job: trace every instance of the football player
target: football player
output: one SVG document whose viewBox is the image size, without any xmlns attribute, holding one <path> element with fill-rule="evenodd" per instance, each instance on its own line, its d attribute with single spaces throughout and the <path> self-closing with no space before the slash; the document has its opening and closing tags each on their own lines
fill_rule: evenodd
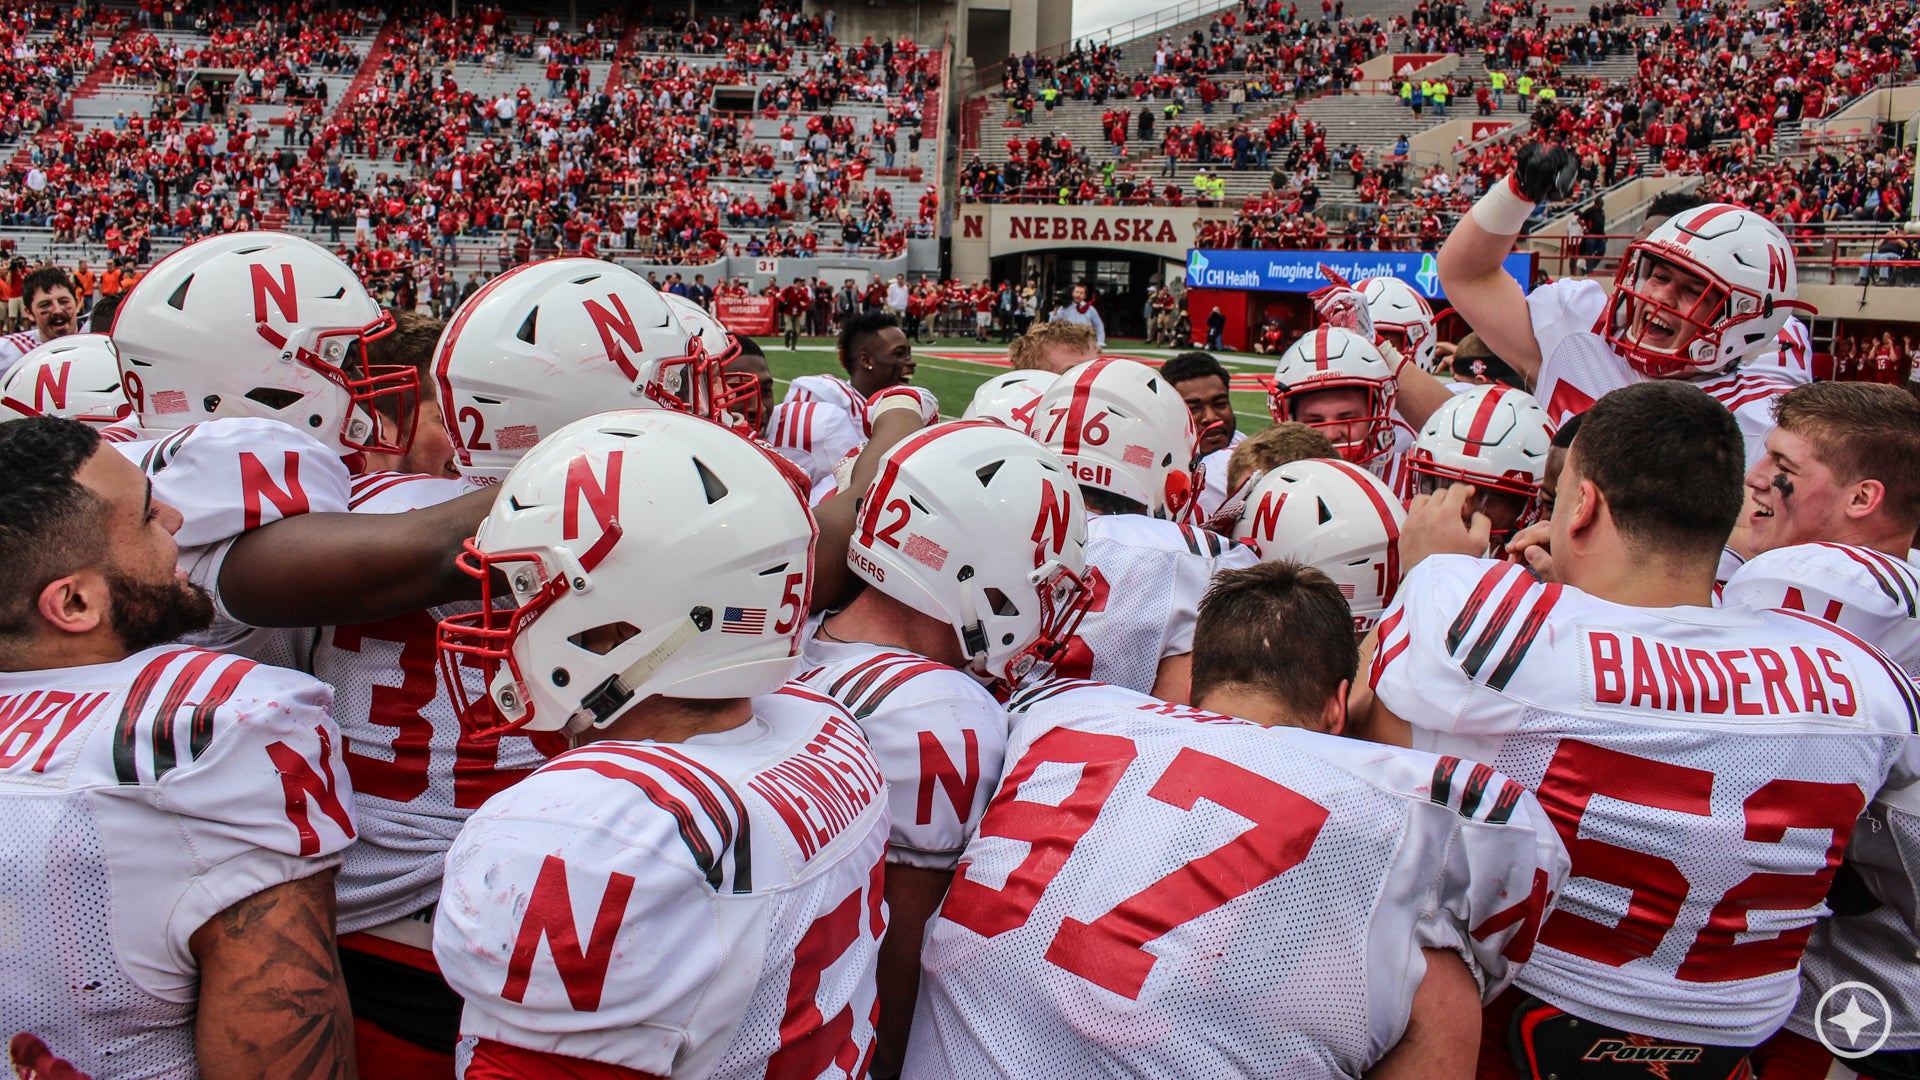
<svg viewBox="0 0 1920 1080">
<path fill-rule="evenodd" d="M 1038 323 L 1011 343 L 1008 358 L 1013 370 L 1042 370 L 1057 375 L 1098 358 L 1100 354 L 1099 342 L 1092 325 L 1056 319 Z"/>
<path fill-rule="evenodd" d="M 61 416 L 96 426 L 109 441 L 131 441 L 138 436 L 123 424 L 133 411 L 121 388 L 117 356 L 110 338 L 103 334 L 71 334 L 29 351 L 0 378 L 0 420 L 37 415 Z"/>
<path fill-rule="evenodd" d="M 954 1077 L 1241 1076 L 1463 1079 L 1473 1076 L 1480 1002 L 1499 993 L 1520 965 L 1567 870 L 1567 857 L 1542 809 L 1521 786 L 1481 764 L 1338 739 L 1358 660 L 1344 596 L 1326 575 L 1294 563 L 1221 572 L 1202 603 L 1194 638 L 1191 708 L 1096 683 L 1048 683 L 1017 694 L 1008 768 L 926 939 L 921 997 L 905 1075 Z"/>
<path fill-rule="evenodd" d="M 11 495 L 0 510 L 0 813 L 6 824 L 4 891 L 8 945 L 0 953 L 0 1006 L 14 1050 L 46 1051 L 85 1075 L 206 1076 L 353 1075 L 353 1046 L 347 999 L 334 946 L 334 871 L 355 833 L 342 738 L 329 716 L 331 690 L 308 676 L 170 642 L 209 623 L 213 604 L 176 568 L 178 511 L 155 498 L 151 481 L 82 422 L 41 416 L 0 424 L 0 465 Z"/>
<path fill-rule="evenodd" d="M 1573 876 L 1516 986 L 1487 1012 L 1481 1075 L 1580 1075 L 1584 1062 L 1660 1060 L 1688 1064 L 1687 1075 L 1724 1077 L 1744 1070 L 1749 1051 L 1785 1021 L 1799 992 L 1798 962 L 1861 813 L 1886 784 L 1912 784 L 1909 741 L 1920 712 L 1920 693 L 1884 654 L 1807 614 L 1710 607 L 1720 549 L 1740 509 L 1744 451 L 1739 426 L 1727 408 L 1684 381 L 1654 380 L 1614 390 L 1586 412 L 1563 469 L 1540 580 L 1519 566 L 1469 556 L 1488 547 L 1485 515 L 1463 516 L 1469 486 L 1414 500 L 1401 540 L 1408 576 L 1380 628 L 1370 670 L 1373 734 L 1490 762 L 1535 791 L 1568 845 Z"/>
<path fill-rule="evenodd" d="M 1773 400 L 1777 425 L 1767 437 L 1767 456 L 1747 471 L 1753 557 L 1730 575 L 1720 597 L 1723 604 L 1794 610 L 1828 621 L 1876 645 L 1910 673 L 1920 669 L 1920 576 L 1909 562 L 1908 545 L 1920 524 L 1920 479 L 1912 465 L 1920 456 L 1920 404 L 1899 388 L 1866 383 L 1821 382 L 1796 388 Z M 1912 963 L 1920 944 L 1897 903 L 1868 902 L 1816 926 L 1802 963 L 1800 999 L 1782 1034 L 1768 1043 L 1768 1076 L 1823 1077 L 1832 1058 L 1818 1043 L 1820 1024 L 1839 1010 L 1839 998 L 1823 1019 L 1818 1010 L 1835 986 L 1862 981 L 1880 990 L 1888 1000 L 1886 1024 L 1853 1041 L 1829 1020 L 1824 1032 L 1828 1044 L 1861 1047 L 1887 1036 L 1878 1053 L 1847 1063 L 1865 1076 L 1901 1076 L 1920 1067 L 1920 989 L 1912 977 Z M 1896 804 L 1880 814 L 1882 825 L 1910 846 L 1920 835 L 1918 807 Z M 1801 1063 L 1790 1072 L 1781 1054 Z"/>
<path fill-rule="evenodd" d="M 887 834 L 886 782 L 853 717 L 829 698 L 788 683 L 806 632 L 815 528 L 805 503 L 770 453 L 717 424 L 672 410 L 605 413 L 555 431 L 511 470 L 464 563 L 490 594 L 475 613 L 442 624 L 441 653 L 452 663 L 478 663 L 491 707 L 462 713 L 491 727 L 567 733 L 577 746 L 492 798 L 470 818 L 450 852 L 434 926 L 434 954 L 465 1003 L 459 1030 L 473 1045 L 468 1080 L 539 1075 L 860 1077 L 872 1060 L 876 952 L 886 925 L 882 860 Z M 510 590 L 493 603 L 492 582 Z"/>
<path fill-rule="evenodd" d="M 868 429 L 867 401 L 889 387 L 911 383 L 915 367 L 911 343 L 894 316 L 884 313 L 868 313 L 845 319 L 837 341 L 838 358 L 847 378 L 826 374 L 800 376 L 790 382 L 785 403 L 817 401 L 845 410 L 863 432 Z"/>
<path fill-rule="evenodd" d="M 1006 736 L 1006 715 L 985 684 L 1012 686 L 1068 639 L 1091 596 L 1086 587 L 1087 518 L 1077 485 L 1060 459 L 1025 435 L 985 422 L 936 424 L 896 446 L 882 459 L 847 558 L 866 588 L 844 609 L 828 616 L 806 643 L 804 683 L 839 702 L 859 720 L 889 785 L 892 819 L 885 890 L 891 927 L 881 949 L 879 1071 L 897 1075 L 914 1006 L 922 927 L 945 893 L 956 862 L 999 775 Z"/>
<path fill-rule="evenodd" d="M 1093 596 L 1084 621 L 1051 669 L 1056 677 L 1093 678 L 1173 701 L 1185 701 L 1194 614 L 1209 582 L 1217 570 L 1254 565 L 1255 553 L 1201 527 L 1180 523 L 1192 511 L 1194 428 L 1188 407 L 1159 372 L 1133 361 L 1108 358 L 1085 363 L 1060 376 L 1046 391 L 1035 410 L 1030 433 L 1064 459 L 1081 489 L 1090 516 L 1088 550 Z"/>
<path fill-rule="evenodd" d="M 153 477 L 161 500 L 181 510 L 182 565 L 212 593 L 223 624 L 217 639 L 231 644 L 249 627 L 299 627 L 382 618 L 471 593 L 471 583 L 452 569 L 461 539 L 484 514 L 492 498 L 484 492 L 413 515 L 348 516 L 353 473 L 365 471 L 368 454 L 404 455 L 410 447 L 418 378 L 411 368 L 371 369 L 365 343 L 389 331 L 391 323 L 346 264 L 317 245 L 285 233 L 234 233 L 203 240 L 169 255 L 139 280 L 118 308 L 112 332 L 124 388 L 142 438 L 115 446 Z"/>
<path fill-rule="evenodd" d="M 1742 364 L 1775 349 L 1776 338 L 1792 315 L 1814 311 L 1798 299 L 1793 249 L 1772 221 L 1751 211 L 1720 202 L 1678 212 L 1626 249 L 1611 298 L 1601 284 L 1583 279 L 1525 295 L 1501 266 L 1537 202 L 1565 196 L 1579 163 L 1565 147 L 1535 142 L 1521 149 L 1514 172 L 1498 183 L 1458 223 L 1438 253 L 1441 286 L 1454 307 L 1495 352 L 1530 380 L 1551 423 L 1558 424 L 1616 388 L 1650 379 L 1678 379 L 1696 384 L 1736 414 L 1742 428 L 1748 465 L 1763 456 L 1765 435 L 1773 427 L 1769 401 L 1794 384 Z"/>
<path fill-rule="evenodd" d="M 1329 576 L 1349 605 L 1354 636 L 1361 638 L 1374 628 L 1400 584 L 1399 536 L 1405 515 L 1402 505 L 1376 476 L 1341 458 L 1297 460 L 1266 472 L 1250 491 L 1232 531 L 1233 538 L 1251 545 L 1265 562 L 1295 562 L 1315 568 Z"/>
<path fill-rule="evenodd" d="M 1238 446 L 1245 437 L 1237 431 L 1237 417 L 1232 408 L 1229 373 L 1211 354 L 1197 350 L 1177 354 L 1161 366 L 1161 372 L 1188 406 L 1196 430 L 1199 434 L 1196 456 L 1200 461 L 1201 487 L 1197 495 L 1196 514 L 1202 521 L 1212 517 L 1225 501 L 1229 492 L 1226 481 L 1227 465 L 1232 448 Z"/>
<path fill-rule="evenodd" d="M 1472 484 L 1476 492 L 1469 511 L 1488 516 L 1494 552 L 1501 553 L 1516 531 L 1534 522 L 1539 512 L 1541 479 L 1552 439 L 1544 413 L 1528 393 L 1495 384 L 1475 386 L 1452 398 L 1431 415 L 1407 455 L 1406 472 L 1411 486 L 1406 495 L 1435 494 L 1456 483 Z"/>
</svg>

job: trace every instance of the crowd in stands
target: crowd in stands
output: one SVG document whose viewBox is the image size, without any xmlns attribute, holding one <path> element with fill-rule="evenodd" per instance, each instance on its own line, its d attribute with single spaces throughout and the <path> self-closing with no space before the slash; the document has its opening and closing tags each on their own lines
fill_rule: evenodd
<svg viewBox="0 0 1920 1080">
<path fill-rule="evenodd" d="M 400 268 L 418 286 L 458 259 L 461 242 L 495 247 L 502 263 L 558 253 L 625 253 L 665 262 L 705 262 L 724 254 L 783 255 L 845 250 L 898 254 L 910 235 L 931 235 L 939 198 L 930 185 L 915 205 L 896 206 L 882 175 L 915 181 L 933 161 L 921 135 L 930 95 L 939 89 L 939 61 L 909 39 L 837 43 L 826 15 L 770 6 L 748 20 L 694 19 L 634 30 L 605 15 L 576 32 L 510 20 L 499 6 L 465 10 L 455 19 L 435 7 L 397 10 L 383 25 L 378 13 L 179 0 L 148 0 L 133 26 L 108 42 L 99 62 L 113 65 L 114 79 L 154 87 L 151 106 L 85 131 L 28 115 L 26 152 L 0 183 L 0 225 L 51 228 L 60 242 L 85 241 L 115 257 L 146 262 L 155 237 L 185 238 L 281 223 L 312 228 L 380 280 Z M 34 42 L 0 102 L 15 116 L 18 102 L 70 90 L 86 75 L 88 45 L 73 21 L 50 9 L 16 11 L 7 31 L 54 33 Z M 354 99 L 331 106 L 322 73 L 354 73 L 365 60 L 340 39 L 378 29 L 384 37 Z M 496 70 L 510 58 L 539 75 L 497 96 L 462 87 L 458 62 Z M 758 114 L 715 111 L 715 87 L 757 87 Z M 231 85 L 188 79 L 195 66 L 218 62 L 241 71 Z M 779 124 L 777 137 L 755 138 L 755 119 Z"/>
<path fill-rule="evenodd" d="M 1902 219 L 1911 178 L 1911 155 L 1864 150 L 1784 162 L 1799 147 L 1780 138 L 1780 127 L 1827 115 L 1872 86 L 1914 77 L 1913 45 L 1920 40 L 1920 9 L 1897 1 L 1796 0 L 1780 5 L 1618 0 L 1589 7 L 1586 20 L 1555 23 L 1530 3 L 1485 2 L 1476 17 L 1467 4 L 1423 1 L 1384 24 L 1341 22 L 1341 7 L 1325 3 L 1319 19 L 1293 5 L 1246 0 L 1182 43 L 1161 42 L 1150 60 L 1084 44 L 1062 58 L 1008 58 L 1002 87 L 1009 101 L 1087 99 L 1104 106 L 1105 148 L 1075 147 L 1065 138 L 1012 129 L 1004 165 L 972 160 L 961 171 L 962 198 L 1109 205 L 1223 206 L 1221 172 L 1271 172 L 1271 188 L 1240 200 L 1233 221 L 1203 221 L 1200 242 L 1225 247 L 1287 246 L 1431 250 L 1454 218 L 1507 169 L 1518 136 L 1542 127 L 1575 151 L 1581 165 L 1576 201 L 1641 173 L 1702 175 L 1704 194 L 1760 208 L 1803 237 L 1832 221 L 1894 222 Z M 1405 148 L 1333 147 L 1294 106 L 1242 118 L 1242 107 L 1276 89 L 1265 76 L 1311 66 L 1323 45 L 1353 58 L 1396 45 L 1407 52 L 1454 52 L 1474 60 L 1445 77 L 1393 79 L 1394 93 L 1416 124 L 1451 100 L 1480 114 L 1531 120 L 1479 145 L 1456 144 L 1452 162 L 1410 166 Z M 1587 73 L 1588 66 L 1625 53 L 1638 60 L 1632 77 L 1608 83 Z M 1354 194 L 1330 220 L 1326 189 L 1350 183 Z"/>
</svg>

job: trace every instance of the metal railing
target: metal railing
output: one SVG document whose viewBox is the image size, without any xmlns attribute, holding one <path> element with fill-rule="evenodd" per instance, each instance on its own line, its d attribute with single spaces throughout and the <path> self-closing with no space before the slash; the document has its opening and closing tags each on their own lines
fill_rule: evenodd
<svg viewBox="0 0 1920 1080">
<path fill-rule="evenodd" d="M 1124 44 L 1146 36 L 1160 29 L 1238 6 L 1241 0 L 1182 0 L 1174 6 L 1076 34 L 1068 41 L 1045 47 L 1034 51 L 1035 58 L 1056 58 L 1068 54 L 1076 42 L 1095 44 Z M 975 80 L 961 89 L 962 98 L 971 98 L 989 89 L 997 88 L 1003 82 L 1005 62 L 999 61 L 977 69 Z"/>
</svg>

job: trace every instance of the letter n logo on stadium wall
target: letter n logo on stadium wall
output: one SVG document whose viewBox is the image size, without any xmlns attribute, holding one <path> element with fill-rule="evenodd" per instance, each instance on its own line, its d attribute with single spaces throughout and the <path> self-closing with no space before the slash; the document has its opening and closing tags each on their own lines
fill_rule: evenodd
<svg viewBox="0 0 1920 1080">
<path fill-rule="evenodd" d="M 607 454 L 605 484 L 593 472 L 592 457 L 583 453 L 569 461 L 563 498 L 563 539 L 575 541 L 581 537 L 579 510 L 584 501 L 601 534 L 580 557 L 581 568 L 590 571 L 605 557 L 620 535 L 618 520 L 623 451 L 615 450 Z"/>
</svg>

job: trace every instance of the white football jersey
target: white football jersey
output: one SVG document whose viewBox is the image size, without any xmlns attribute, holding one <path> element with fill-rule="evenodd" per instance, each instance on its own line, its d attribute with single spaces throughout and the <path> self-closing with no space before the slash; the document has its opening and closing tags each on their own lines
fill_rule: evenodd
<svg viewBox="0 0 1920 1080">
<path fill-rule="evenodd" d="M 1289 728 L 1268 728 L 1112 688 L 1078 684 L 1022 694 L 1026 714 L 1008 747 L 1009 766 L 941 910 L 928 927 L 915 1025 L 903 1075 L 928 1077 L 1257 1076 L 1300 1078 L 1359 1076 L 1402 1038 L 1425 966 L 1421 948 L 1455 950 L 1468 965 L 1488 1000 L 1504 988 L 1527 953 L 1569 865 L 1551 824 L 1523 787 L 1482 765 Z"/>
<path fill-rule="evenodd" d="M 1920 670 L 1920 573 L 1903 559 L 1864 547 L 1818 542 L 1778 548 L 1755 556 L 1736 569 L 1721 591 L 1721 605 L 1785 609 L 1804 612 L 1845 629 L 1873 644 L 1911 673 Z"/>
<path fill-rule="evenodd" d="M 341 758 L 342 740 L 328 714 L 331 690 L 308 676 L 184 646 L 161 646 L 110 664 L 0 675 L 0 828 L 7 837 L 0 876 L 0 1009 L 9 1035 L 29 1032 L 87 1076 L 198 1077 L 194 1046 L 199 974 L 188 940 L 209 919 L 247 897 L 330 868 L 355 835 L 352 792 Z"/>
<path fill-rule="evenodd" d="M 1528 295 L 1527 299 L 1532 325 L 1543 363 L 1533 393 L 1556 428 L 1570 416 L 1583 412 L 1608 391 L 1649 380 L 1620 357 L 1594 329 L 1605 312 L 1607 297 L 1603 285 L 1585 279 L 1555 282 Z M 1748 468 L 1765 455 L 1765 437 L 1775 428 L 1771 402 L 1796 384 L 1760 369 L 1741 366 L 1726 374 L 1686 379 L 1732 410 L 1745 439 Z"/>
<path fill-rule="evenodd" d="M 1198 605 L 1216 571 L 1254 566 L 1259 560 L 1253 550 L 1202 528 L 1138 515 L 1092 515 L 1088 522 L 1087 565 L 1099 574 L 1090 583 L 1094 593 L 1089 610 L 1050 674 L 1057 677 L 1089 678 L 1146 693 L 1152 691 L 1161 659 L 1191 652 Z"/>
<path fill-rule="evenodd" d="M 797 377 L 790 382 L 783 404 L 812 401 L 825 403 L 845 411 L 863 434 L 870 428 L 868 408 L 865 398 L 846 379 L 830 374 L 817 374 Z"/>
<path fill-rule="evenodd" d="M 298 642 L 287 662 L 335 686 L 334 715 L 348 742 L 344 756 L 359 802 L 360 841 L 347 851 L 337 881 L 339 930 L 344 933 L 367 929 L 425 909 L 439 896 L 444 855 L 467 818 L 489 798 L 569 747 L 564 732 L 512 734 L 488 741 L 467 735 L 438 663 L 436 632 L 440 619 L 476 610 L 476 603 L 460 603 L 401 615 L 378 622 L 291 632 Z M 416 474 L 378 473 L 354 479 L 351 499 L 355 513 L 395 513 L 432 506 L 478 489 L 462 481 Z M 492 708 L 479 668 L 462 663 L 456 667 L 476 708 Z"/>
<path fill-rule="evenodd" d="M 468 821 L 451 851 L 434 928 L 434 953 L 449 984 L 465 998 L 461 1035 L 480 1040 L 473 1060 L 484 1063 L 491 1043 L 617 1065 L 664 1078 L 850 1077 L 864 1075 L 872 1052 L 876 957 L 887 919 L 881 891 L 888 815 L 882 774 L 854 719 L 835 702 L 791 684 L 754 702 L 755 717 L 739 728 L 675 743 L 602 741 L 568 752 L 492 799 Z"/>
<path fill-rule="evenodd" d="M 860 725 L 888 783 L 891 825 L 887 861 L 926 869 L 951 870 L 976 826 L 1001 770 L 1007 735 L 1006 712 L 987 690 L 967 674 L 917 654 L 868 643 L 833 643 L 815 635 L 806 641 L 800 682 L 845 707 Z"/>
<path fill-rule="evenodd" d="M 1881 786 L 1904 775 L 1920 694 L 1886 656 L 1807 614 L 1734 607 L 1644 609 L 1609 603 L 1562 585 L 1541 583 L 1516 564 L 1434 555 L 1410 571 L 1380 627 L 1369 679 L 1383 705 L 1412 724 L 1415 747 L 1482 760 L 1536 791 L 1571 852 L 1574 873 L 1517 984 L 1570 1013 L 1638 1034 L 1724 1046 L 1753 1046 L 1782 1024 L 1798 992 L 1798 964 L 1856 820 Z"/>
<path fill-rule="evenodd" d="M 290 517 L 317 512 L 347 512 L 352 480 L 342 459 L 318 441 L 288 425 L 262 418 L 221 418 L 165 433 L 144 431 L 140 440 L 112 442 L 113 448 L 141 468 L 152 480 L 154 498 L 179 510 L 184 521 L 176 536 L 179 566 L 212 596 L 218 617 L 213 628 L 189 638 L 194 643 L 266 658 L 275 644 L 234 618 L 222 600 L 219 583 L 221 569 L 232 542 L 247 531 Z"/>
<path fill-rule="evenodd" d="M 1201 459 L 1202 486 L 1195 496 L 1198 521 L 1204 521 L 1218 513 L 1230 494 L 1226 487 L 1229 462 L 1233 449 L 1245 441 L 1246 435 L 1237 429 L 1226 447 L 1212 452 Z"/>
<path fill-rule="evenodd" d="M 847 412 L 829 403 L 807 400 L 787 402 L 774 408 L 766 428 L 768 443 L 807 473 L 810 480 L 816 484 L 833 476 L 835 465 L 866 442 L 865 434 Z"/>
<path fill-rule="evenodd" d="M 1742 366 L 1800 386 L 1814 382 L 1813 361 L 1813 349 L 1809 327 L 1795 316 L 1789 315 L 1786 322 L 1776 335 L 1776 349 L 1746 360 Z"/>
</svg>

